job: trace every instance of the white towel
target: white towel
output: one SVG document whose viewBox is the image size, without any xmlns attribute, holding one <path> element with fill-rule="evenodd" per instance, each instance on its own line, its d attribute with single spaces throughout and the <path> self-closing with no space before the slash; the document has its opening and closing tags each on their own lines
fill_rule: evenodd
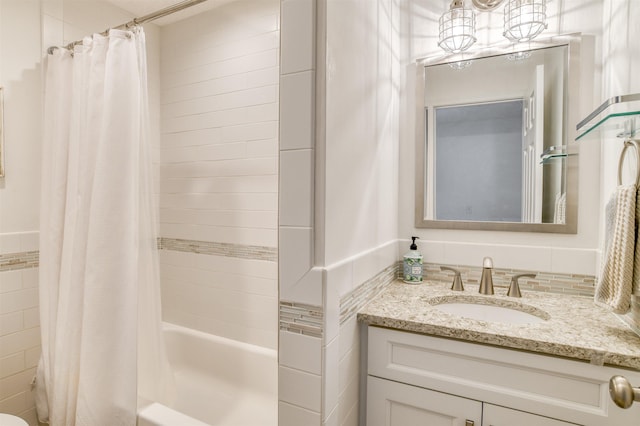
<svg viewBox="0 0 640 426">
<path fill-rule="evenodd" d="M 618 314 L 626 313 L 630 308 L 631 296 L 634 278 L 634 269 L 638 270 L 638 279 L 640 279 L 640 266 L 635 266 L 636 250 L 636 228 L 637 190 L 635 185 L 629 186 L 619 186 L 606 206 L 606 228 L 604 258 L 595 294 L 595 300 L 596 304 L 606 307 Z M 640 255 L 637 261 L 640 262 Z"/>
<path fill-rule="evenodd" d="M 554 224 L 564 224 L 566 215 L 566 193 L 558 193 L 556 196 L 554 216 Z"/>
</svg>

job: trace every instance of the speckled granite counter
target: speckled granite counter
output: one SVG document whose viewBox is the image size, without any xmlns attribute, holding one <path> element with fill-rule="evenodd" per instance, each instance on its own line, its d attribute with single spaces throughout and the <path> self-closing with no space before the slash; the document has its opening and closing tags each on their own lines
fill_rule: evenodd
<svg viewBox="0 0 640 426">
<path fill-rule="evenodd" d="M 465 285 L 465 292 L 454 292 L 441 283 L 424 283 L 420 285 L 411 285 L 398 281 L 391 284 L 358 313 L 358 320 L 371 325 L 510 348 L 583 360 L 599 365 L 605 364 L 640 369 L 640 337 L 612 313 L 594 304 L 592 298 L 536 292 L 522 292 L 523 298 L 513 298 L 505 296 L 506 288 L 496 288 L 493 296 L 478 295 L 478 286 Z M 472 299 L 475 303 L 501 305 L 544 317 L 546 321 L 540 323 L 518 325 L 469 319 L 437 310 L 434 305 L 444 302 L 468 302 Z"/>
</svg>

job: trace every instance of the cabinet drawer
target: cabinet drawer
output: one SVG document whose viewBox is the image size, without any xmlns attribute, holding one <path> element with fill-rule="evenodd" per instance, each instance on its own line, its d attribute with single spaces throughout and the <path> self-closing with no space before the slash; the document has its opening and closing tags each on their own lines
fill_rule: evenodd
<svg viewBox="0 0 640 426">
<path fill-rule="evenodd" d="M 587 363 L 501 348 L 374 327 L 369 327 L 368 348 L 368 374 L 460 396 L 580 424 L 597 425 L 637 425 L 640 418 L 640 403 L 628 410 L 619 409 L 611 401 L 608 394 L 608 380 L 614 374 L 624 374 L 634 383 L 640 383 L 640 375 L 636 372 L 592 365 Z"/>
<path fill-rule="evenodd" d="M 485 403 L 483 406 L 483 426 L 564 426 L 575 426 L 575 423 L 570 423 L 533 414 Z"/>
<path fill-rule="evenodd" d="M 467 425 L 482 426 L 482 406 L 481 402 L 443 393 L 369 376 L 367 387 L 367 426 L 463 426 Z"/>
</svg>

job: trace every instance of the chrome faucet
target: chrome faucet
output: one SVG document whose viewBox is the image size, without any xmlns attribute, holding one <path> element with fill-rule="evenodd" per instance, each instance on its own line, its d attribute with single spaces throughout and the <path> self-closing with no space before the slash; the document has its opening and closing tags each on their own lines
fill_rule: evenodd
<svg viewBox="0 0 640 426">
<path fill-rule="evenodd" d="M 519 285 L 518 279 L 523 277 L 534 278 L 536 277 L 536 274 L 526 273 L 522 274 L 518 274 L 513 276 L 507 293 L 507 296 L 514 297 L 522 297 L 520 290 Z"/>
<path fill-rule="evenodd" d="M 494 293 L 492 277 L 493 262 L 490 256 L 483 259 L 483 268 L 482 273 L 479 290 L 479 293 L 486 295 L 493 295 Z"/>
</svg>

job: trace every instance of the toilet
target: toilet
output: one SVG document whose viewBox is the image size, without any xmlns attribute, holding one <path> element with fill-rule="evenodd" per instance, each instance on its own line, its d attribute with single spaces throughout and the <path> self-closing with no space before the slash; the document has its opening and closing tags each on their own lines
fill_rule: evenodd
<svg viewBox="0 0 640 426">
<path fill-rule="evenodd" d="M 28 423 L 24 420 L 23 419 L 16 416 L 5 414 L 0 413 L 0 426 L 28 426 Z"/>
</svg>

